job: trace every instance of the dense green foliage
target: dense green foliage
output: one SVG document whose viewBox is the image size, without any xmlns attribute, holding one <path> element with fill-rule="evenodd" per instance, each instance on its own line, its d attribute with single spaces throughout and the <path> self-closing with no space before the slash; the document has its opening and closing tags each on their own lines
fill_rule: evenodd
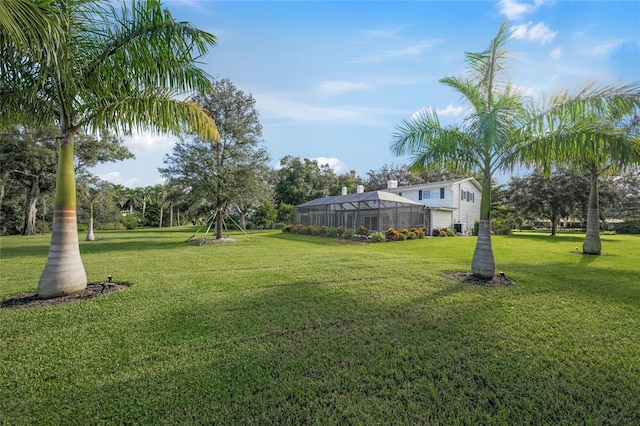
<svg viewBox="0 0 640 426">
<path fill-rule="evenodd" d="M 617 233 L 626 234 L 640 234 L 640 219 L 628 219 L 623 222 L 616 224 L 614 228 Z"/>
<path fill-rule="evenodd" d="M 555 238 L 523 233 L 492 238 L 500 269 L 517 284 L 509 287 L 487 287 L 460 283 L 443 277 L 444 272 L 467 269 L 475 237 L 431 238 L 394 243 L 370 244 L 273 232 L 234 235 L 236 243 L 194 246 L 184 242 L 195 228 L 102 232 L 103 241 L 79 242 L 90 282 L 104 281 L 110 273 L 116 281 L 132 284 L 126 291 L 66 305 L 23 309 L 0 308 L 0 416 L 5 424 L 286 424 L 318 423 L 329 424 L 633 424 L 640 416 L 640 407 L 633 403 L 640 393 L 640 274 L 637 268 L 638 236 L 604 235 L 608 256 L 581 256 L 574 253 L 583 236 L 562 234 Z M 47 254 L 47 236 L 1 238 L 0 299 L 34 290 Z"/>
</svg>

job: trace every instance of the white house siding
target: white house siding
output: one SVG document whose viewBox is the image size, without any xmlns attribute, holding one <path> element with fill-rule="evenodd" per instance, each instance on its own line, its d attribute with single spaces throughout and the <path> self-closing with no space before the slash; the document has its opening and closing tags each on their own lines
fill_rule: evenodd
<svg viewBox="0 0 640 426">
<path fill-rule="evenodd" d="M 476 220 L 480 220 L 481 188 L 479 183 L 473 178 L 459 180 L 424 184 L 405 187 L 387 188 L 385 191 L 394 193 L 427 206 L 431 211 L 430 231 L 434 228 L 441 228 L 445 227 L 454 229 L 457 223 L 462 233 L 470 233 Z M 467 194 L 472 194 L 472 200 L 462 199 L 462 190 Z M 441 188 L 444 188 L 444 198 L 440 198 Z M 441 207 L 446 210 L 437 210 Z"/>
</svg>

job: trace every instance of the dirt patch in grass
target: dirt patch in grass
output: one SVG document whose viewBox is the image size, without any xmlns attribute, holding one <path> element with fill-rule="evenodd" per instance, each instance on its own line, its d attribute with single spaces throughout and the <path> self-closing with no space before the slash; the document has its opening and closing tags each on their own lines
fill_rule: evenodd
<svg viewBox="0 0 640 426">
<path fill-rule="evenodd" d="M 231 243 L 236 242 L 236 240 L 232 238 L 224 237 L 219 239 L 213 238 L 205 238 L 192 240 L 188 241 L 192 244 L 197 245 L 210 244 Z"/>
<path fill-rule="evenodd" d="M 476 276 L 471 273 L 465 272 L 452 272 L 444 274 L 446 278 L 464 283 L 472 284 L 477 285 L 481 285 L 491 287 L 510 286 L 515 284 L 515 282 L 504 275 L 503 274 L 495 275 L 491 278 L 486 279 Z"/>
<path fill-rule="evenodd" d="M 0 308 L 26 308 L 40 306 L 47 306 L 63 304 L 73 302 L 79 300 L 89 299 L 100 296 L 123 290 L 129 287 L 127 284 L 103 283 L 89 284 L 83 292 L 72 295 L 48 299 L 42 299 L 35 293 L 25 293 L 0 302 Z"/>
</svg>

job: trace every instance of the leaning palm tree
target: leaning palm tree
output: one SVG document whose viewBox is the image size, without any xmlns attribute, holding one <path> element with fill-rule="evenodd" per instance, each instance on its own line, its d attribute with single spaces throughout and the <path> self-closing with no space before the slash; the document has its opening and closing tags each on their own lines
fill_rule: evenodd
<svg viewBox="0 0 640 426">
<path fill-rule="evenodd" d="M 52 0 L 53 8 L 62 19 L 62 34 L 55 44 L 56 62 L 42 62 L 40 55 L 22 55 L 19 61 L 11 47 L 19 42 L 3 32 L 0 47 L 0 63 L 14 68 L 0 75 L 0 117 L 6 113 L 19 122 L 29 122 L 36 118 L 57 124 L 59 131 L 59 155 L 52 236 L 49 256 L 38 286 L 38 294 L 45 299 L 83 291 L 87 283 L 86 273 L 80 257 L 76 224 L 76 183 L 74 167 L 74 137 L 83 130 L 95 134 L 111 130 L 117 132 L 152 129 L 179 134 L 185 132 L 196 133 L 208 140 L 217 139 L 217 130 L 214 123 L 198 105 L 189 101 L 181 101 L 177 98 L 191 92 L 208 92 L 211 88 L 209 76 L 194 64 L 215 42 L 215 37 L 184 22 L 176 22 L 158 0 L 133 0 L 130 5 L 115 6 L 106 1 L 68 0 Z"/>
<path fill-rule="evenodd" d="M 413 117 L 403 121 L 394 134 L 391 149 L 395 155 L 412 155 L 411 168 L 415 171 L 422 171 L 433 165 L 458 172 L 474 172 L 482 177 L 482 198 L 477 242 L 472 262 L 472 274 L 482 278 L 494 277 L 495 263 L 492 247 L 490 226 L 492 178 L 496 172 L 509 167 L 507 160 L 517 145 L 516 133 L 525 115 L 522 96 L 511 86 L 504 72 L 505 63 L 508 56 L 503 46 L 512 38 L 507 24 L 503 23 L 486 50 L 478 53 L 465 53 L 469 68 L 468 76 L 445 77 L 439 81 L 458 92 L 467 105 L 466 115 L 459 125 L 444 127 L 440 124 L 437 113 L 433 110 L 424 110 Z"/>
</svg>

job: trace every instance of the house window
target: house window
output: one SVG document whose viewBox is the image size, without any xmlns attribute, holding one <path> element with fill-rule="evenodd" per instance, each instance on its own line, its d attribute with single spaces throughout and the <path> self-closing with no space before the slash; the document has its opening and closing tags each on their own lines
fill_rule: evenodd
<svg viewBox="0 0 640 426">
<path fill-rule="evenodd" d="M 461 191 L 461 200 L 465 200 L 466 191 L 462 190 Z"/>
<path fill-rule="evenodd" d="M 423 198 L 423 192 L 424 191 L 420 190 L 418 192 L 418 200 L 422 200 Z"/>
<path fill-rule="evenodd" d="M 445 188 L 440 188 L 440 199 L 444 199 L 445 197 Z"/>
</svg>

